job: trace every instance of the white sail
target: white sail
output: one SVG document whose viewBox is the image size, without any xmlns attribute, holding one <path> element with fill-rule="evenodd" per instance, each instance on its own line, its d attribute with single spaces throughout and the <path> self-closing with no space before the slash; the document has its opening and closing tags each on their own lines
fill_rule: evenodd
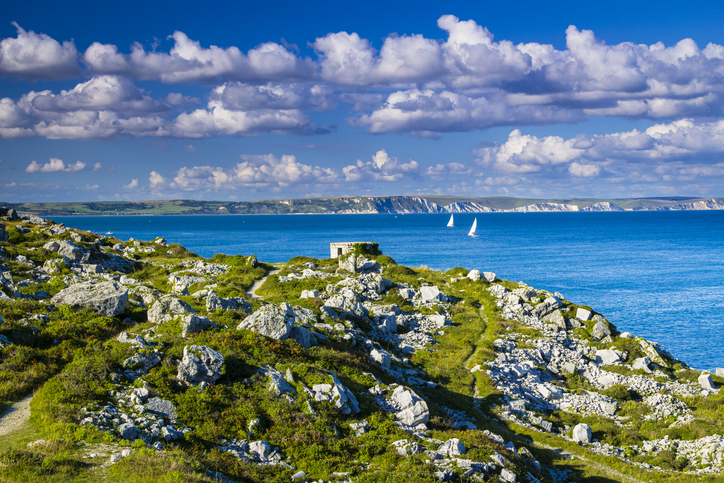
<svg viewBox="0 0 724 483">
<path fill-rule="evenodd" d="M 447 227 L 453 227 L 454 225 L 453 215 L 451 213 L 451 217 L 447 225 Z"/>
<path fill-rule="evenodd" d="M 477 221 L 477 217 L 476 219 L 475 217 L 474 222 L 468 234 L 468 236 L 474 236 L 476 235 Z"/>
</svg>

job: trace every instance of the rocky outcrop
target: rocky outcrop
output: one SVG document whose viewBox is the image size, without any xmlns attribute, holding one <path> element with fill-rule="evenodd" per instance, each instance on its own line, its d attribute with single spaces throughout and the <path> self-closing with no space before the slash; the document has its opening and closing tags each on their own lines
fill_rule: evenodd
<svg viewBox="0 0 724 483">
<path fill-rule="evenodd" d="M 160 324 L 168 322 L 182 315 L 195 313 L 195 311 L 192 307 L 175 296 L 171 295 L 166 295 L 154 302 L 154 303 L 147 313 L 148 321 L 156 324 Z"/>
<path fill-rule="evenodd" d="M 224 311 L 231 310 L 238 310 L 250 314 L 252 310 L 251 304 L 243 298 L 239 297 L 222 298 L 217 295 L 215 291 L 210 290 L 206 297 L 206 307 L 208 312 L 211 313 L 220 310 Z"/>
<path fill-rule="evenodd" d="M 108 281 L 99 283 L 87 282 L 75 284 L 61 291 L 50 300 L 55 305 L 63 305 L 80 306 L 92 308 L 96 310 L 100 313 L 107 316 L 115 316 L 124 312 L 128 299 L 128 290 L 122 285 L 117 282 Z"/>
<path fill-rule="evenodd" d="M 241 322 L 236 329 L 244 329 L 251 330 L 260 334 L 274 339 L 281 340 L 288 338 L 292 329 L 296 317 L 292 307 L 287 303 L 283 303 L 279 306 L 272 304 L 264 305 Z"/>
<path fill-rule="evenodd" d="M 183 358 L 178 368 L 177 379 L 182 384 L 195 386 L 201 383 L 213 384 L 221 376 L 220 372 L 224 363 L 224 358 L 222 354 L 206 346 L 199 346 L 193 345 L 184 347 Z"/>
</svg>

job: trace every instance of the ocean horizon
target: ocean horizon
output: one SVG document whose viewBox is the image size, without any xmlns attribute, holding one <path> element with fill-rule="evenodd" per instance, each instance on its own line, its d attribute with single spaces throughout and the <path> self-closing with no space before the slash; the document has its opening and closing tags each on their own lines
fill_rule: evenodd
<svg viewBox="0 0 724 483">
<path fill-rule="evenodd" d="M 127 239 L 149 240 L 161 236 L 207 258 L 217 253 L 251 255 L 266 263 L 283 262 L 296 255 L 329 258 L 329 242 L 372 241 L 379 243 L 381 250 L 401 264 L 443 270 L 459 267 L 495 272 L 499 278 L 524 282 L 533 287 L 561 293 L 567 300 L 588 305 L 605 316 L 621 330 L 658 342 L 676 357 L 698 369 L 724 368 L 724 353 L 711 341 L 724 340 L 724 222 L 724 211 L 656 212 L 625 211 L 621 212 L 505 213 L 455 214 L 455 227 L 445 227 L 451 214 L 354 214 L 266 215 L 84 216 L 52 217 L 68 226 Z M 467 233 L 475 217 L 478 221 L 478 237 L 468 237 Z"/>
</svg>

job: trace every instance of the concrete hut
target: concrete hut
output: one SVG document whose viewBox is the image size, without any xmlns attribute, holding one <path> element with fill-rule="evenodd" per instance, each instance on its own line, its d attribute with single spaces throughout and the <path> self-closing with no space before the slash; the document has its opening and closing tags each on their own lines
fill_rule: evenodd
<svg viewBox="0 0 724 483">
<path fill-rule="evenodd" d="M 338 242 L 334 243 L 330 243 L 330 258 L 338 258 L 338 257 L 354 251 L 356 246 L 361 246 L 363 251 L 367 253 L 374 253 L 378 251 L 380 245 L 376 242 Z"/>
</svg>

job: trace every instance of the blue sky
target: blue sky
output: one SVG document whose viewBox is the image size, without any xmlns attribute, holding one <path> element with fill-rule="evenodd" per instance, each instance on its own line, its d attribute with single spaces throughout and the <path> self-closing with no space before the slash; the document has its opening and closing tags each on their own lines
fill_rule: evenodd
<svg viewBox="0 0 724 483">
<path fill-rule="evenodd" d="M 586 2 L 414 2 L 366 2 L 351 6 L 336 2 L 293 2 L 175 3 L 130 1 L 110 8 L 99 2 L 11 2 L 0 15 L 0 201 L 33 201 L 183 199 L 247 200 L 314 196 L 428 194 L 541 197 L 724 196 L 724 150 L 724 32 L 720 27 L 724 4 L 608 1 L 604 7 Z"/>
</svg>

